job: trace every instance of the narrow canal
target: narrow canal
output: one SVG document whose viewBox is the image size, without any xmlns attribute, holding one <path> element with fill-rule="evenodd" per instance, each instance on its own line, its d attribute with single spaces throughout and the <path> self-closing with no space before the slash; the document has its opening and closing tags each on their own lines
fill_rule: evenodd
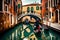
<svg viewBox="0 0 60 40">
<path fill-rule="evenodd" d="M 35 24 L 26 24 L 20 23 L 22 24 L 19 24 L 12 29 L 8 31 L 1 36 L 0 40 L 60 40 L 60 34 L 55 31 L 51 30 L 52 29 L 46 30 L 45 31 L 43 26 L 42 29 L 42 30 L 40 34 L 36 34 L 33 29 L 34 25 Z M 40 35 L 40 36 L 39 37 L 39 35 Z"/>
</svg>

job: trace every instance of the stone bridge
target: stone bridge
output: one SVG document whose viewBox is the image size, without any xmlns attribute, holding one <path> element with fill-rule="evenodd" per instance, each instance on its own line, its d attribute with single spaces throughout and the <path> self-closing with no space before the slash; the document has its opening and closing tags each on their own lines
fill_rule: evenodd
<svg viewBox="0 0 60 40">
<path fill-rule="evenodd" d="M 22 19 L 22 18 L 26 16 L 30 16 L 34 18 L 35 19 L 39 19 L 40 20 L 41 19 L 41 15 L 36 13 L 26 13 L 24 14 L 23 12 L 22 14 L 18 16 L 18 21 Z"/>
</svg>

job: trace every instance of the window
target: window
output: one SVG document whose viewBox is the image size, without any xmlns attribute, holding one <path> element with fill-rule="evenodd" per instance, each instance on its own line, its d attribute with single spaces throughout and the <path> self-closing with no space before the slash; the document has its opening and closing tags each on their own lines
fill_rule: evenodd
<svg viewBox="0 0 60 40">
<path fill-rule="evenodd" d="M 34 9 L 35 8 L 31 7 L 31 11 L 33 14 Z"/>
<path fill-rule="evenodd" d="M 54 0 L 54 6 L 57 6 L 57 0 Z"/>
<path fill-rule="evenodd" d="M 17 7 L 14 1 L 14 10 L 17 14 Z"/>
<path fill-rule="evenodd" d="M 21 4 L 18 4 L 18 8 L 22 7 L 21 6 Z"/>
<path fill-rule="evenodd" d="M 16 14 L 17 12 L 17 5 L 15 8 Z"/>
<path fill-rule="evenodd" d="M 49 12 L 49 18 L 51 18 L 51 12 Z"/>
<path fill-rule="evenodd" d="M 11 0 L 5 0 L 6 5 L 7 4 L 11 2 L 9 1 L 13 1 Z"/>
<path fill-rule="evenodd" d="M 36 6 L 36 10 L 39 10 L 39 6 Z"/>
<path fill-rule="evenodd" d="M 15 6 L 15 1 L 14 4 L 14 11 L 16 11 L 15 8 L 16 4 Z"/>
<path fill-rule="evenodd" d="M 10 0 L 6 0 L 7 3 L 10 3 Z"/>
<path fill-rule="evenodd" d="M 54 1 L 56 0 L 51 0 L 51 7 L 54 7 L 56 2 Z"/>
<path fill-rule="evenodd" d="M 31 11 L 30 10 L 29 6 L 28 8 L 27 6 L 27 12 Z"/>
<path fill-rule="evenodd" d="M 54 16 L 54 13 L 52 13 L 52 16 Z"/>
<path fill-rule="evenodd" d="M 5 6 L 5 11 L 7 11 L 7 6 Z"/>
<path fill-rule="evenodd" d="M 10 3 L 10 0 L 8 0 L 8 3 Z"/>
<path fill-rule="evenodd" d="M 2 11 L 2 0 L 0 0 L 0 11 Z"/>
</svg>

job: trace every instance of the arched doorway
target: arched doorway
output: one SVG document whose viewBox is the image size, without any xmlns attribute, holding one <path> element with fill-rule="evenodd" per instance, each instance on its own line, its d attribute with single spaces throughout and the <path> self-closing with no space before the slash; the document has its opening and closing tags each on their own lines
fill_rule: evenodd
<svg viewBox="0 0 60 40">
<path fill-rule="evenodd" d="M 30 7 L 27 7 L 27 13 L 31 12 L 30 11 Z"/>
<path fill-rule="evenodd" d="M 32 6 L 31 8 L 31 13 L 33 13 L 34 12 L 34 8 Z"/>
<path fill-rule="evenodd" d="M 55 22 L 58 23 L 58 10 L 56 10 L 55 13 Z"/>
</svg>

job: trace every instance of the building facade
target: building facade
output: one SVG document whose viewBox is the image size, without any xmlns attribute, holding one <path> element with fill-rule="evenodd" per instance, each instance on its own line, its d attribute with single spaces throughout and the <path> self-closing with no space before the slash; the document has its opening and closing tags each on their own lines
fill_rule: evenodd
<svg viewBox="0 0 60 40">
<path fill-rule="evenodd" d="M 22 8 L 22 13 L 36 13 L 40 14 L 41 12 L 41 4 L 30 4 L 26 5 L 23 5 Z"/>
<path fill-rule="evenodd" d="M 59 4 L 60 0 L 42 0 L 42 15 L 43 19 L 47 21 L 47 17 L 49 22 L 50 21 L 54 23 L 60 23 L 60 2 Z"/>
<path fill-rule="evenodd" d="M 60 0 L 48 0 L 48 16 L 50 21 L 51 19 L 51 22 L 58 23 L 60 23 Z"/>
<path fill-rule="evenodd" d="M 0 3 L 0 15 L 1 13 L 0 17 L 1 21 L 0 19 L 0 24 L 1 28 L 0 26 L 0 32 L 2 30 L 3 31 L 7 29 L 14 27 L 13 26 L 17 24 L 17 20 L 18 8 L 18 1 L 20 1 L 22 0 L 1 0 Z M 22 4 L 21 2 L 19 3 Z M 19 6 L 20 8 L 20 5 Z"/>
</svg>

